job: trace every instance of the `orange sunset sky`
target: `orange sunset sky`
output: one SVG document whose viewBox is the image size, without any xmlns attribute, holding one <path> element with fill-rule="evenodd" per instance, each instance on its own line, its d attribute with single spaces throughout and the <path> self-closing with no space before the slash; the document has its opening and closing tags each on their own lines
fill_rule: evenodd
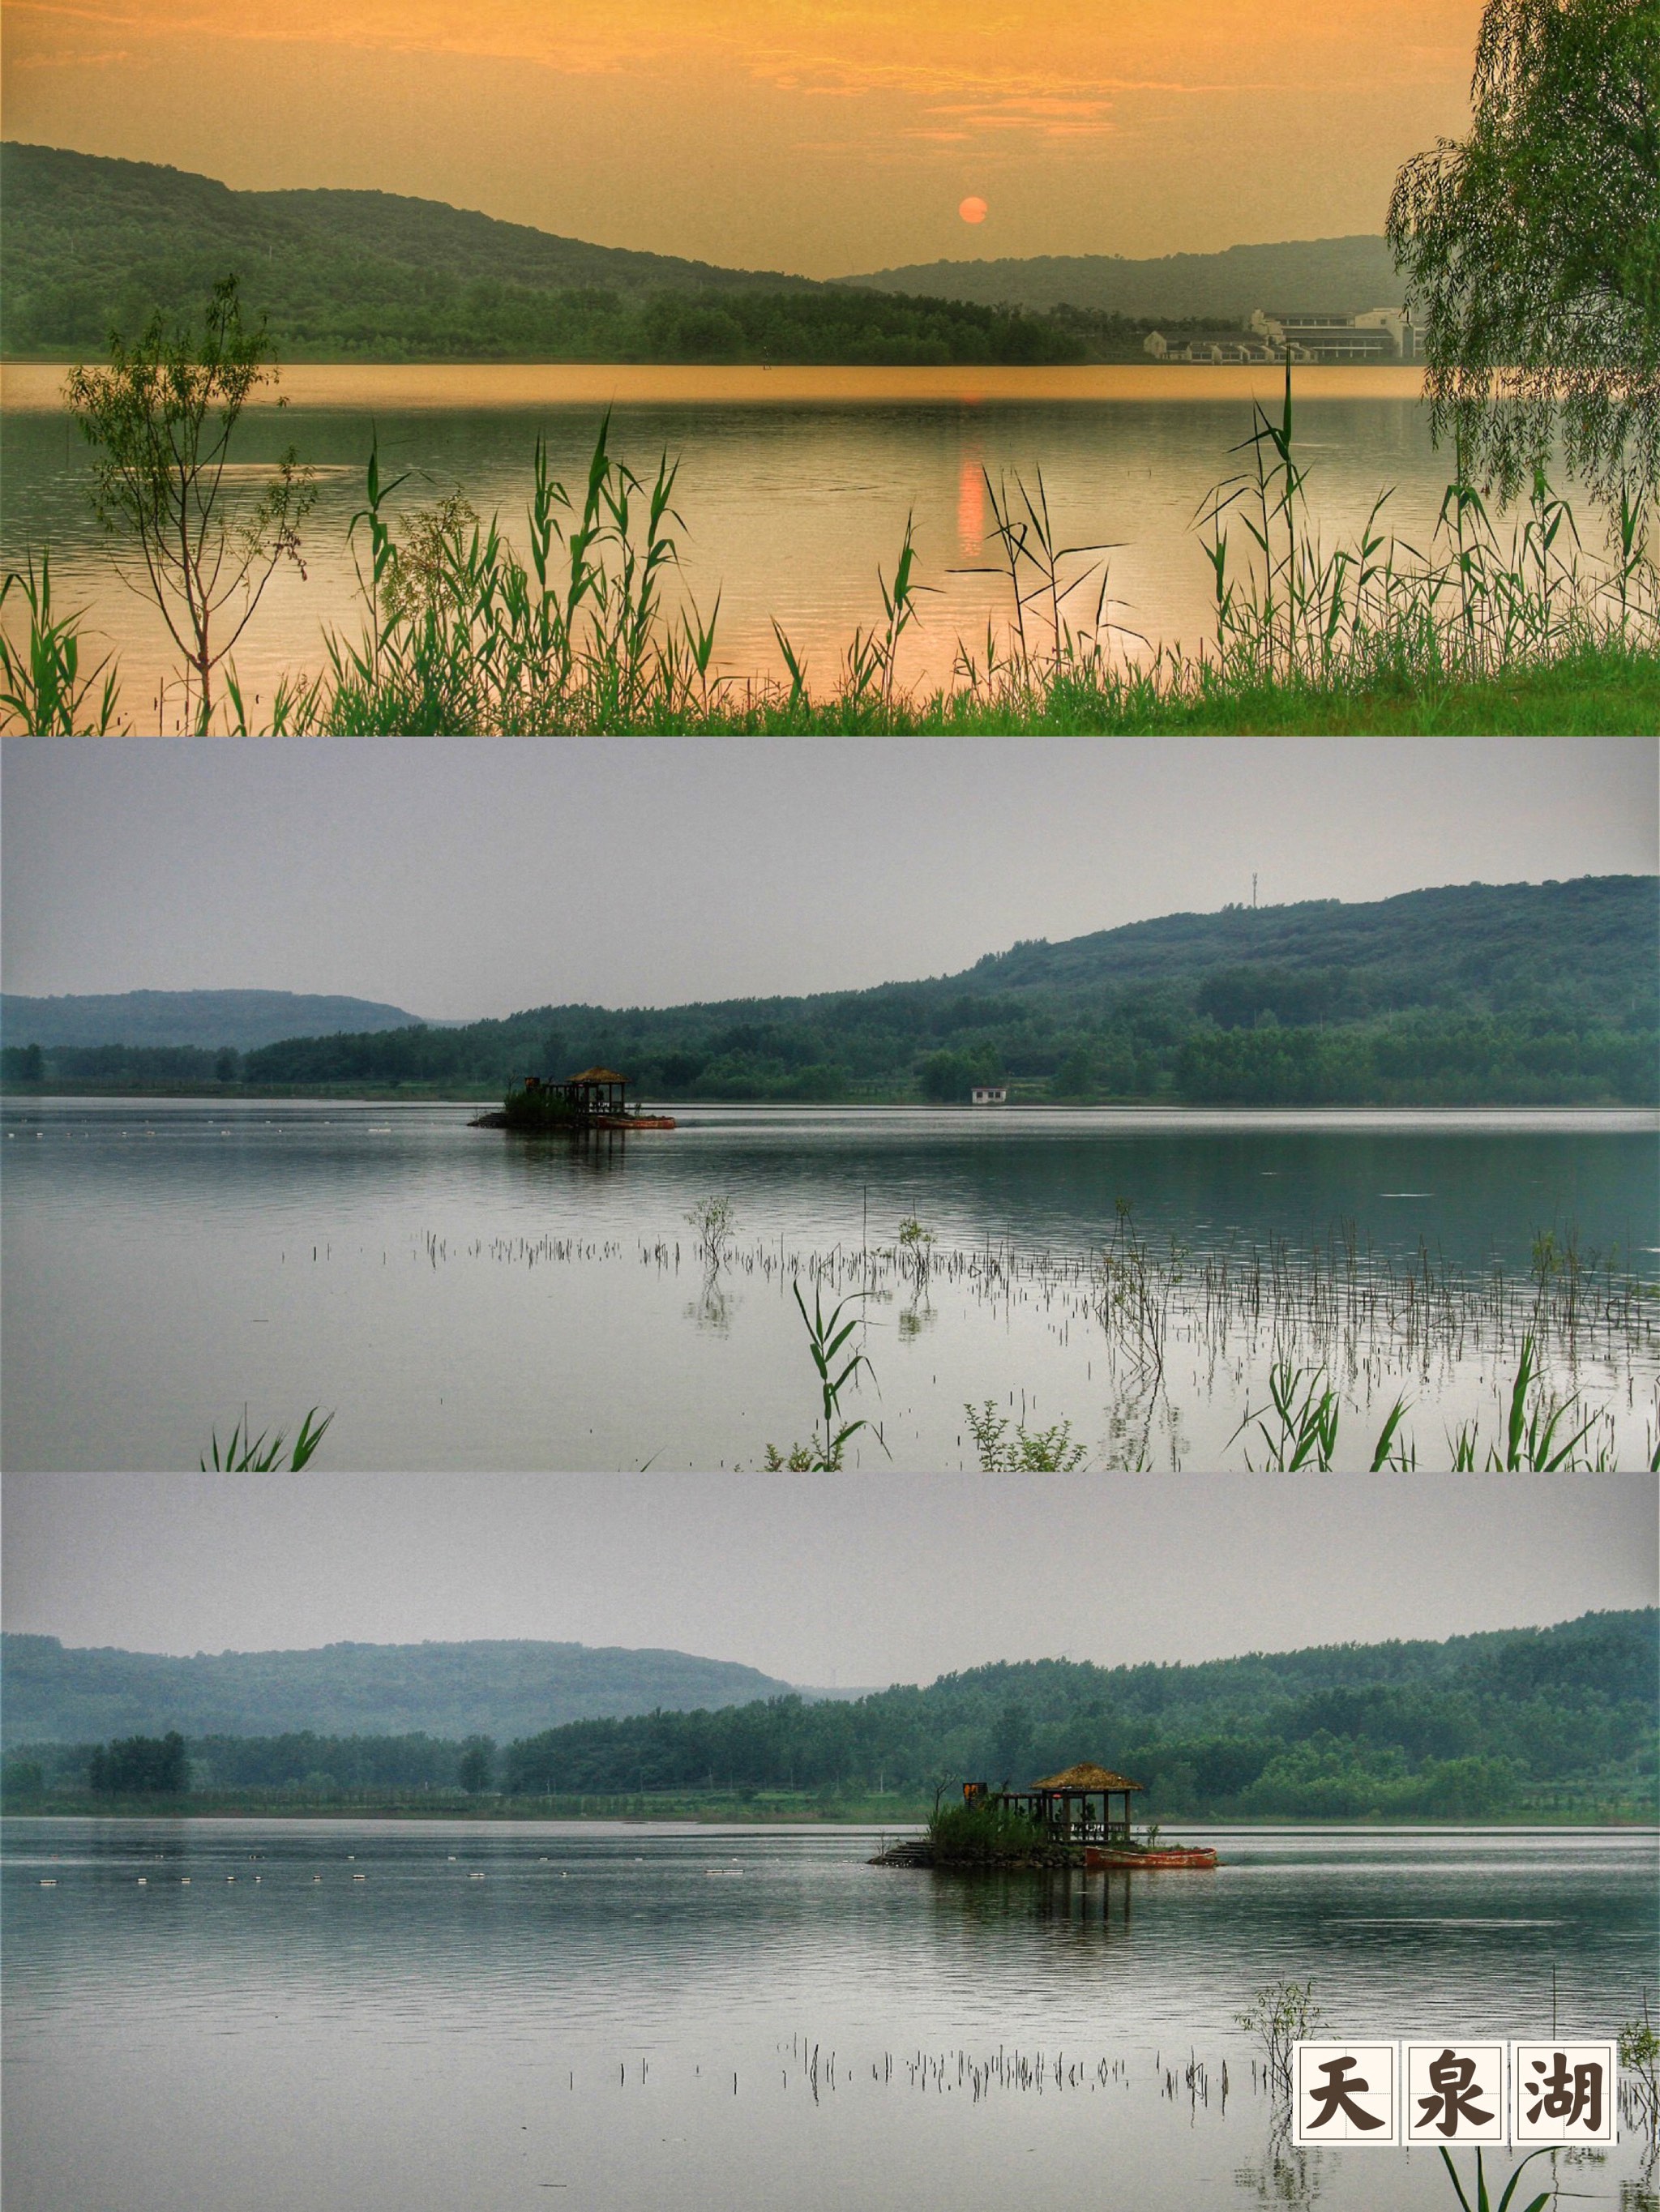
<svg viewBox="0 0 1660 2212">
<path fill-rule="evenodd" d="M 349 185 L 427 196 L 603 243 L 829 276 L 939 257 L 1209 251 L 1243 242 L 1380 230 L 1394 171 L 1411 152 L 1463 128 L 1479 0 L 898 0 L 885 7 L 862 0 L 9 0 L 3 9 L 5 136 L 197 169 L 240 187 Z M 987 220 L 970 228 L 957 211 L 970 194 L 988 203 Z"/>
</svg>

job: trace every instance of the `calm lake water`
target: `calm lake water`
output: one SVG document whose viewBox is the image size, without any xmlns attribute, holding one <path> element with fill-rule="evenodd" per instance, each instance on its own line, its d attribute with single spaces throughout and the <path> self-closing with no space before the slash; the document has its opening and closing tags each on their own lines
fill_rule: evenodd
<svg viewBox="0 0 1660 2212">
<path fill-rule="evenodd" d="M 1369 1465 L 1371 1438 L 1398 1392 L 1413 1400 L 1420 1468 L 1435 1466 L 1448 1423 L 1493 1413 L 1513 1370 L 1533 1238 L 1543 1230 L 1652 1284 L 1660 1279 L 1660 1164 L 1652 1113 L 1558 1111 L 1327 1113 L 687 1108 L 676 1132 L 571 1144 L 469 1127 L 474 1106 L 12 1100 L 3 1109 L 5 1464 L 9 1469 L 188 1468 L 246 1403 L 257 1425 L 293 1421 L 311 1405 L 338 1409 L 323 1463 L 387 1470 L 751 1467 L 808 1433 L 818 1401 L 792 1285 L 821 1281 L 828 1300 L 863 1287 L 864 1341 L 876 1376 L 846 1408 L 880 1424 L 895 1468 L 944 1470 L 976 1463 L 962 1407 L 992 1397 L 1035 1427 L 1069 1419 L 1094 1464 L 1239 1465 L 1225 1444 L 1280 1354 L 1328 1363 L 1347 1402 L 1338 1462 Z M 1645 1465 L 1660 1369 L 1660 1303 L 1649 1295 L 1614 1309 L 1588 1299 L 1576 1366 L 1558 1348 L 1554 1374 L 1614 1419 L 1623 1466 Z M 1163 1340 L 1149 1347 L 1137 1307 L 1103 1304 L 1102 1254 L 1126 1249 L 1122 1199 L 1158 1299 Z M 734 1233 L 721 1268 L 705 1267 L 687 1213 L 714 1194 L 731 1196 Z M 921 1276 L 895 1249 L 908 1215 L 937 1238 Z M 888 1466 L 869 1434 L 855 1439 L 859 1464 Z"/>
<path fill-rule="evenodd" d="M 1442 2212 L 1453 2200 L 1432 2151 L 1295 2151 L 1281 2143 L 1234 2014 L 1267 1980 L 1311 1977 L 1335 2030 L 1375 2035 L 1538 2035 L 1560 2031 L 1611 2036 L 1653 1981 L 1653 1835 L 1538 1831 L 1207 1831 L 1223 1856 L 1214 1874 L 975 1878 L 871 1869 L 876 1832 L 445 1823 L 11 1820 L 4 1831 L 8 2212 L 501 2212 L 558 2203 L 575 2212 L 1002 2211 L 1012 2202 L 1184 2212 L 1274 2205 Z M 1539 2161 L 1573 2203 L 1636 2212 L 1649 2205 L 1640 2137 Z"/>
<path fill-rule="evenodd" d="M 1197 644 L 1212 632 L 1212 575 L 1191 525 L 1207 491 L 1243 464 L 1232 449 L 1252 428 L 1252 395 L 1275 399 L 1274 375 L 1257 369 L 1148 367 L 1035 371 L 891 371 L 548 368 L 296 368 L 283 373 L 290 407 L 251 409 L 238 443 L 252 484 L 289 443 L 321 471 L 319 503 L 306 531 L 307 578 L 277 576 L 236 658 L 247 684 L 264 691 L 279 672 L 320 666 L 322 627 L 359 629 L 347 526 L 362 501 L 370 437 L 378 435 L 383 475 L 413 472 L 394 505 L 429 504 L 459 486 L 484 516 L 497 511 L 520 550 L 535 437 L 546 435 L 554 476 L 580 488 L 602 410 L 614 406 L 612 451 L 648 473 L 664 451 L 679 458 L 684 581 L 706 615 L 721 592 L 718 660 L 728 673 L 781 675 L 773 617 L 807 655 L 813 683 L 831 681 L 852 629 L 879 617 L 878 563 L 891 578 L 908 513 L 915 515 L 921 580 L 933 587 L 901 667 L 906 682 L 949 681 L 959 635 L 982 653 L 987 618 L 1002 623 L 1006 586 L 964 570 L 988 558 L 983 475 L 1043 477 L 1063 543 L 1110 541 L 1115 620 L 1152 640 Z M 15 366 L 4 370 L 0 447 L 6 485 L 0 552 L 8 566 L 48 543 L 64 603 L 91 605 L 94 624 L 122 653 L 135 710 L 175 659 L 156 611 L 117 582 L 87 500 L 89 453 L 58 401 L 62 370 Z M 1402 538 L 1426 550 L 1450 465 L 1431 448 L 1415 370 L 1301 370 L 1298 419 L 1312 510 L 1331 540 L 1355 534 L 1380 491 L 1396 488 L 1385 515 Z"/>
</svg>

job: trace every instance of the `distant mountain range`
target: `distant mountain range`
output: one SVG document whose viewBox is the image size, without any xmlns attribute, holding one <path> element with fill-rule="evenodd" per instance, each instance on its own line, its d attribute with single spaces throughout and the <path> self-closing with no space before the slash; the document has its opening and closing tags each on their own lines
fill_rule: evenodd
<svg viewBox="0 0 1660 2212">
<path fill-rule="evenodd" d="M 370 1033 L 409 1027 L 422 1018 L 394 1006 L 345 996 L 257 990 L 144 991 L 111 994 L 75 994 L 46 997 L 0 994 L 0 1031 L 8 1045 L 52 1048 L 111 1045 L 252 1048 L 300 1034 Z"/>
<path fill-rule="evenodd" d="M 1660 878 L 1634 876 L 1420 890 L 1373 902 L 1326 900 L 1158 917 L 1061 941 L 1025 940 L 951 975 L 845 991 L 650 1008 L 554 1003 L 483 1022 L 420 1024 L 390 1006 L 356 1022 L 351 1002 L 271 994 L 136 994 L 112 1000 L 6 1000 L 4 1075 L 10 1085 L 232 1084 L 289 1091 L 413 1085 L 463 1097 L 596 1063 L 622 1068 L 652 1098 L 823 1100 L 876 1094 L 960 1099 L 975 1083 L 1009 1083 L 1018 1097 L 1183 1097 L 1195 1103 L 1647 1103 L 1654 1098 Z M 104 1056 L 50 1042 L 35 1025 L 40 1008 L 109 1008 Z M 199 1049 L 179 1060 L 137 1042 L 131 1006 L 153 999 Z M 262 1043 L 243 1046 L 226 1025 L 242 1000 L 258 1000 Z M 212 1048 L 239 1049 L 237 1066 L 216 1071 Z M 21 1063 L 29 1044 L 46 1048 L 33 1073 Z"/>
<path fill-rule="evenodd" d="M 784 271 L 742 270 L 584 241 L 438 202 L 372 191 L 328 189 L 246 191 L 173 167 L 13 142 L 0 145 L 0 280 L 4 290 L 3 347 L 9 357 L 74 358 L 102 350 L 112 326 L 134 333 L 158 310 L 175 318 L 197 313 L 215 281 L 235 272 L 251 313 L 266 316 L 280 360 L 754 361 L 891 366 L 1039 362 L 1142 357 L 1139 334 L 1104 317 L 1243 320 L 1256 307 L 1348 308 L 1398 303 L 1402 291 L 1381 237 L 1301 241 L 1137 262 L 1098 256 L 922 264 L 824 283 Z M 1041 312 L 1065 302 L 1098 319 L 1050 321 Z"/>
<path fill-rule="evenodd" d="M 245 1060 L 242 1081 L 265 1085 L 507 1084 L 596 1064 L 622 1068 L 653 1098 L 836 1099 L 880 1085 L 889 1094 L 965 1100 L 971 1085 L 1008 1082 L 1025 1097 L 1185 1097 L 1195 1103 L 1637 1103 L 1654 1097 L 1659 881 L 1616 876 L 1540 884 L 1444 886 L 1363 903 L 1329 900 L 1163 916 L 1056 943 L 1024 941 L 958 974 L 843 992 L 648 1009 L 555 1005 L 452 1029 L 274 1043 Z"/>
<path fill-rule="evenodd" d="M 1305 1648 L 1194 1663 L 997 1662 L 862 1695 L 830 1710 L 806 1695 L 757 1706 L 785 1687 L 747 1669 L 664 1652 L 598 1651 L 540 1643 L 352 1646 L 181 1661 L 111 1651 L 66 1651 L 52 1637 L 7 1637 L 7 1742 L 31 1753 L 7 1762 L 18 1796 L 86 1788 L 88 1743 L 179 1727 L 199 1785 L 313 1795 L 455 1787 L 460 1738 L 488 1734 L 504 1747 L 490 1782 L 510 1794 L 810 1790 L 824 1804 L 881 1790 L 923 1802 L 941 1774 L 1022 1782 L 1088 1759 L 1148 1786 L 1141 1808 L 1153 1818 L 1477 1819 L 1530 1812 L 1651 1820 L 1655 1787 L 1657 1617 L 1652 1609 L 1594 1613 L 1557 1625 L 1414 1641 Z M 571 1683 L 584 1668 L 598 1711 L 573 1712 Z"/>
<path fill-rule="evenodd" d="M 1402 303 L 1406 289 L 1383 237 L 1363 234 L 1331 239 L 1237 246 L 1213 254 L 1188 253 L 1139 260 L 1103 255 L 948 261 L 901 266 L 841 280 L 850 285 L 916 295 L 1049 310 L 1063 304 L 1134 318 L 1245 319 L 1254 309 L 1353 312 Z"/>
<path fill-rule="evenodd" d="M 578 1720 L 727 1706 L 790 1693 L 791 1686 L 748 1666 L 673 1651 L 522 1640 L 383 1645 L 344 1642 L 319 1649 L 174 1656 L 103 1648 L 67 1648 L 54 1636 L 7 1633 L 0 1637 L 4 1743 L 89 1741 L 176 1729 L 186 1735 L 271 1735 L 307 1730 L 333 1735 L 427 1734 L 456 1740 L 477 1732 L 506 1740 Z"/>
<path fill-rule="evenodd" d="M 218 180 L 173 168 L 15 143 L 0 147 L 0 279 L 5 291 L 4 347 L 9 357 L 71 358 L 103 350 L 112 327 L 136 334 L 157 311 L 173 319 L 197 315 L 215 282 L 234 273 L 249 316 L 265 319 L 279 360 L 751 361 L 904 363 L 1083 359 L 1081 340 L 1050 324 L 985 307 L 934 299 L 909 304 L 885 290 L 856 293 L 785 272 L 745 270 L 586 242 L 436 202 L 370 191 L 234 191 Z"/>
</svg>

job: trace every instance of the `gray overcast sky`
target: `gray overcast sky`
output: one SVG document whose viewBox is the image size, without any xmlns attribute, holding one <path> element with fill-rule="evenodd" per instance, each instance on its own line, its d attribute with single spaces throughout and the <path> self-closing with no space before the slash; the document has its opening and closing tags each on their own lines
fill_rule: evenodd
<svg viewBox="0 0 1660 2212">
<path fill-rule="evenodd" d="M 1190 1659 L 1316 1643 L 1444 1634 L 1569 1619 L 1585 1610 L 1654 1604 L 1660 1583 L 1652 1478 L 1257 1478 L 819 1477 L 313 1476 L 280 1478 L 10 1476 L 4 1490 L 4 1599 L 8 1627 L 143 1650 L 301 1648 L 342 1639 L 390 1642 L 508 1636 L 674 1648 L 748 1662 L 794 1681 L 868 1685 L 919 1679 L 995 1658 Z"/>
<path fill-rule="evenodd" d="M 1660 836 L 1653 739 L 1165 739 L 8 740 L 3 754 L 5 988 L 31 994 L 147 988 L 255 988 L 354 994 L 441 1018 L 496 1015 L 554 1000 L 635 1004 L 852 987 L 956 969 L 1022 937 L 1063 938 L 1137 919 L 1250 898 L 1254 869 L 1265 904 L 1323 896 L 1365 900 L 1429 884 L 1652 871 Z"/>
</svg>

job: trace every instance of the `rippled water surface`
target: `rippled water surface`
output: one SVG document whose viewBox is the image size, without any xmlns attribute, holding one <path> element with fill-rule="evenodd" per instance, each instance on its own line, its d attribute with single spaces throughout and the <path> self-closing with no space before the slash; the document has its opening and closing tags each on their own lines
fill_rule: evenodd
<svg viewBox="0 0 1660 2212">
<path fill-rule="evenodd" d="M 1265 1980 L 1312 1976 L 1335 2027 L 1367 2034 L 1530 2035 L 1560 2030 L 1610 2035 L 1653 1976 L 1654 1838 L 1560 1832 L 1205 1832 L 1223 1858 L 1215 1874 L 969 1878 L 871 1869 L 875 1832 L 423 1822 L 9 1821 L 4 1831 L 8 2212 L 500 2212 L 553 2202 L 599 2211 L 921 2207 L 997 2212 L 1012 2201 L 1180 2210 L 1238 2205 L 1433 2208 L 1451 2203 L 1439 2160 L 1422 2151 L 1292 2152 L 1279 2143 L 1235 2014 Z M 1642 2144 L 1630 2140 L 1601 2160 L 1554 2159 L 1566 2195 L 1585 2205 L 1641 2206 Z"/>
<path fill-rule="evenodd" d="M 1398 1392 L 1415 1401 L 1428 1466 L 1450 1419 L 1493 1413 L 1515 1364 L 1514 1334 L 1487 1342 L 1479 1320 L 1440 1325 L 1412 1283 L 1505 1276 L 1525 1303 L 1532 1238 L 1542 1229 L 1657 1279 L 1660 1188 L 1652 1115 L 1555 1112 L 1311 1114 L 686 1109 L 675 1132 L 575 1145 L 469 1127 L 473 1107 L 77 1101 L 8 1105 L 3 1116 L 5 1462 L 9 1468 L 192 1468 L 246 1402 L 257 1425 L 337 1407 L 325 1463 L 390 1469 L 750 1466 L 806 1433 L 818 1402 L 792 1287 L 800 1268 L 822 1268 L 831 1297 L 866 1283 L 865 1341 L 876 1379 L 851 1409 L 879 1422 L 895 1466 L 946 1469 L 964 1464 L 964 1404 L 996 1398 L 1039 1426 L 1069 1419 L 1098 1467 L 1139 1440 L 1154 1464 L 1219 1462 L 1245 1403 L 1262 1404 L 1280 1317 L 1266 1276 L 1276 1251 L 1282 1283 L 1362 1278 L 1389 1286 L 1356 1325 L 1306 1344 L 1333 1358 L 1351 1409 L 1344 1448 L 1368 1465 L 1371 1435 Z M 1633 1326 L 1593 1329 L 1584 1358 L 1559 1377 L 1612 1414 L 1629 1459 L 1642 1465 L 1654 1413 L 1657 1302 L 1646 1300 Z M 1096 1266 L 1122 1226 L 1119 1200 L 1174 1289 L 1156 1382 L 1126 1313 L 1104 1322 Z M 727 1263 L 710 1277 L 685 1216 L 713 1193 L 731 1194 L 735 1228 Z M 923 1280 L 892 1260 L 900 1220 L 915 1214 L 938 1237 Z M 1199 1293 L 1226 1271 L 1231 1304 L 1219 1321 Z M 886 1463 L 866 1434 L 864 1463 Z"/>
<path fill-rule="evenodd" d="M 385 477 L 410 472 L 392 507 L 429 503 L 460 488 L 485 517 L 496 512 L 520 550 L 536 437 L 546 435 L 554 476 L 580 490 L 601 411 L 614 404 L 612 451 L 648 476 L 665 451 L 678 459 L 683 581 L 706 615 L 721 592 L 717 660 L 732 674 L 783 673 L 770 623 L 775 617 L 806 657 L 814 685 L 830 683 L 852 630 L 878 615 L 877 565 L 891 575 L 908 514 L 915 518 L 920 579 L 931 588 L 902 662 L 906 682 L 949 680 L 959 635 L 982 648 L 988 615 L 1004 616 L 1004 586 L 976 570 L 988 559 L 986 477 L 1043 474 L 1063 544 L 1110 543 L 1116 621 L 1153 641 L 1197 642 L 1211 635 L 1213 580 L 1191 525 L 1207 490 L 1241 466 L 1236 448 L 1252 427 L 1252 392 L 1274 399 L 1274 375 L 1239 369 L 885 372 L 560 368 L 300 368 L 284 374 L 291 409 L 252 408 L 238 438 L 251 484 L 289 444 L 319 470 L 319 506 L 306 527 L 307 578 L 282 571 L 236 654 L 248 690 L 265 691 L 281 670 L 319 669 L 325 624 L 356 632 L 361 618 L 347 535 L 373 434 Z M 155 611 L 116 583 L 87 497 L 89 453 L 56 399 L 61 371 L 8 368 L 0 427 L 7 489 L 0 543 L 7 565 L 49 543 L 57 590 L 122 652 L 135 709 L 175 660 Z M 1329 539 L 1354 537 L 1380 492 L 1395 488 L 1384 519 L 1408 542 L 1426 550 L 1450 469 L 1430 445 L 1415 371 L 1306 370 L 1298 421 L 1312 513 Z"/>
</svg>

